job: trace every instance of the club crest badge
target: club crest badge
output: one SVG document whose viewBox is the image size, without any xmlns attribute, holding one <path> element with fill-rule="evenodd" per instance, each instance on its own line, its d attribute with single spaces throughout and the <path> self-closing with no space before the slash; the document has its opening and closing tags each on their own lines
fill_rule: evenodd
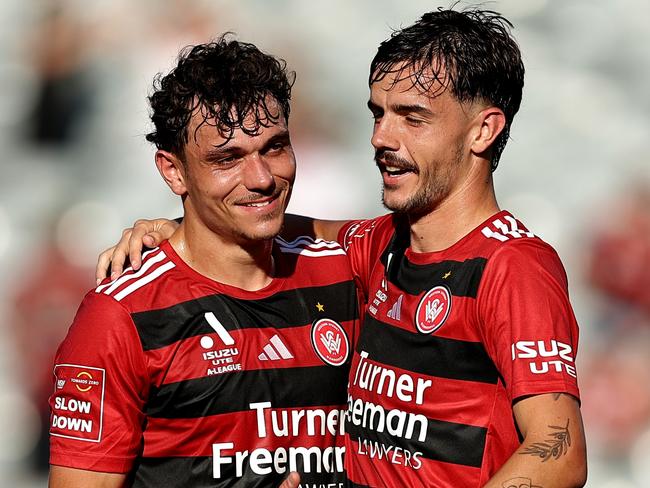
<svg viewBox="0 0 650 488">
<path fill-rule="evenodd" d="M 348 358 L 350 351 L 349 341 L 345 332 L 342 326 L 333 320 L 326 318 L 322 318 L 313 323 L 311 331 L 311 339 L 313 348 L 319 357 L 327 364 L 334 366 L 340 366 L 345 363 Z"/>
<path fill-rule="evenodd" d="M 441 285 L 430 289 L 421 299 L 416 311 L 415 317 L 415 321 L 418 331 L 424 334 L 431 334 L 442 326 L 448 317 L 451 310 L 452 303 L 451 294 L 447 287 Z"/>
</svg>

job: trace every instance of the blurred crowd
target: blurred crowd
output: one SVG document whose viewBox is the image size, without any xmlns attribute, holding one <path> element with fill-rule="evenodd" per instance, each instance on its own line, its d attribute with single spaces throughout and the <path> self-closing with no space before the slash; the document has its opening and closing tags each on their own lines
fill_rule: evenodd
<svg viewBox="0 0 650 488">
<path fill-rule="evenodd" d="M 46 400 L 51 390 L 53 356 L 84 294 L 93 287 L 95 255 L 114 242 L 136 217 L 179 216 L 179 202 L 166 190 L 153 166 L 153 151 L 143 139 L 149 128 L 146 97 L 155 73 L 168 70 L 181 46 L 205 41 L 227 30 L 285 59 L 297 73 L 290 125 L 299 165 L 297 183 L 290 210 L 327 219 L 380 215 L 379 184 L 369 144 L 370 116 L 366 112 L 368 64 L 379 42 L 389 35 L 390 28 L 409 23 L 436 4 L 429 1 L 395 2 L 387 0 L 303 2 L 297 0 L 247 1 L 5 0 L 0 5 L 0 266 L 0 486 L 31 487 L 46 486 L 48 414 Z M 650 134 L 650 28 L 650 3 L 646 0 L 495 0 L 488 5 L 513 20 L 527 70 L 524 100 L 495 179 L 502 204 L 558 250 L 568 270 L 571 296 L 582 331 L 578 367 L 589 453 L 590 488 L 638 488 L 650 486 L 650 299 L 650 158 L 645 150 Z"/>
</svg>

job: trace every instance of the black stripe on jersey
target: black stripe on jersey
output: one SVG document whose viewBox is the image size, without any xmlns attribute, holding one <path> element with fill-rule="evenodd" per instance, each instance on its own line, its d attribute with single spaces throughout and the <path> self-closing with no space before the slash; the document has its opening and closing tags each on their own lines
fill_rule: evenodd
<svg viewBox="0 0 650 488">
<path fill-rule="evenodd" d="M 169 308 L 133 313 L 132 318 L 138 331 L 144 351 L 165 347 L 182 339 L 214 332 L 203 316 L 207 312 L 213 312 L 226 330 L 267 327 L 272 326 L 278 329 L 305 325 L 314 321 L 316 309 L 315 305 L 318 301 L 326 307 L 324 316 L 340 322 L 356 319 L 358 314 L 354 281 L 349 281 L 318 287 L 308 287 L 280 292 L 269 297 L 257 300 L 245 300 L 217 294 L 183 302 Z"/>
<path fill-rule="evenodd" d="M 243 462 L 243 474 L 242 478 L 236 478 L 236 461 L 235 456 L 230 454 L 231 450 L 226 450 L 223 455 L 232 458 L 229 463 L 220 465 L 221 479 L 213 478 L 213 456 L 186 457 L 140 458 L 135 468 L 135 477 L 133 488 L 150 488 L 154 487 L 179 488 L 193 487 L 218 488 L 277 488 L 289 472 L 278 474 L 273 471 L 267 475 L 257 475 L 251 471 L 249 457 Z M 343 473 L 314 473 L 305 474 L 301 466 L 297 466 L 302 478 L 301 482 L 304 487 L 306 482 L 311 486 L 333 486 L 329 484 L 343 482 Z M 215 439 L 215 442 L 228 442 L 223 439 Z M 312 470 L 315 458 L 312 454 Z M 267 467 L 263 462 L 261 467 Z M 297 457 L 298 462 L 303 458 Z"/>
<path fill-rule="evenodd" d="M 475 298 L 477 294 L 482 275 L 487 262 L 486 258 L 475 258 L 462 261 L 447 260 L 432 264 L 420 265 L 410 262 L 404 254 L 393 253 L 387 275 L 388 281 L 411 295 L 417 295 L 438 285 L 446 285 L 454 296 L 459 296 Z M 386 267 L 389 250 L 386 250 L 380 259 Z M 450 273 L 446 279 L 442 277 Z"/>
<path fill-rule="evenodd" d="M 347 364 L 339 367 L 327 366 L 295 368 L 262 369 L 229 373 L 166 384 L 158 388 L 152 387 L 145 410 L 148 416 L 162 418 L 195 418 L 220 414 L 251 410 L 250 404 L 260 402 L 272 402 L 272 408 L 282 408 L 344 405 L 347 400 L 346 387 L 349 368 Z M 315 387 L 314 383 L 321 384 L 321 388 Z"/>
<path fill-rule="evenodd" d="M 413 453 L 421 452 L 423 456 L 429 459 L 474 467 L 481 467 L 487 432 L 486 428 L 463 424 L 427 419 L 427 427 L 426 438 L 422 443 L 417 437 L 420 428 L 415 428 L 413 439 L 398 437 L 388 433 L 358 426 L 348 420 L 345 425 L 346 432 L 352 440 L 362 445 L 356 449 L 368 451 L 370 446 L 363 447 L 363 440 L 370 442 L 378 442 L 387 446 L 398 446 Z"/>
<path fill-rule="evenodd" d="M 410 244 L 408 222 L 394 215 L 395 231 L 389 243 L 379 259 L 386 270 L 386 276 L 389 281 L 404 291 L 412 295 L 417 295 L 438 285 L 446 285 L 454 296 L 476 297 L 481 279 L 487 260 L 479 257 L 462 261 L 447 260 L 432 264 L 422 265 L 412 263 L 405 257 L 405 252 Z M 389 264 L 388 260 L 388 254 L 393 254 Z M 450 272 L 447 278 L 442 278 Z"/>
<path fill-rule="evenodd" d="M 498 383 L 499 375 L 497 369 L 481 343 L 457 340 L 429 334 L 412 333 L 400 328 L 386 324 L 367 314 L 361 332 L 361 337 L 358 342 L 357 351 L 361 352 L 359 344 L 363 344 L 363 348 L 369 355 L 369 360 L 420 374 L 437 377 L 494 384 Z"/>
</svg>

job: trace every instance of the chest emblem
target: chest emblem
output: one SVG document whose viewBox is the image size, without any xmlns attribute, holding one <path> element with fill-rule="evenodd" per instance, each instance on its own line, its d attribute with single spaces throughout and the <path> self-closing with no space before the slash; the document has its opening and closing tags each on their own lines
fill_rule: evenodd
<svg viewBox="0 0 650 488">
<path fill-rule="evenodd" d="M 415 316 L 415 322 L 418 331 L 424 334 L 431 334 L 442 326 L 448 317 L 451 310 L 452 302 L 451 294 L 449 290 L 446 286 L 442 285 L 433 288 L 423 295 L 418 305 Z"/>
<path fill-rule="evenodd" d="M 349 342 L 346 333 L 342 326 L 335 321 L 327 318 L 317 320 L 313 323 L 311 331 L 311 339 L 313 348 L 322 361 L 333 366 L 339 366 L 345 363 L 348 358 L 350 350 Z"/>
</svg>

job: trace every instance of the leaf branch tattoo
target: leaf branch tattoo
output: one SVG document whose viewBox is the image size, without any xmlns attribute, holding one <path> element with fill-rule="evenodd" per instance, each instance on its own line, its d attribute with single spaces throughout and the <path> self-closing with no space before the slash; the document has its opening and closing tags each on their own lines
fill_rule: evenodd
<svg viewBox="0 0 650 488">
<path fill-rule="evenodd" d="M 528 454 L 541 458 L 542 462 L 545 462 L 552 458 L 557 460 L 563 455 L 567 453 L 568 449 L 571 445 L 571 439 L 568 427 L 569 427 L 569 419 L 564 427 L 551 425 L 547 426 L 556 430 L 550 433 L 548 439 L 544 442 L 540 442 L 534 443 L 523 450 L 520 454 Z"/>
</svg>

